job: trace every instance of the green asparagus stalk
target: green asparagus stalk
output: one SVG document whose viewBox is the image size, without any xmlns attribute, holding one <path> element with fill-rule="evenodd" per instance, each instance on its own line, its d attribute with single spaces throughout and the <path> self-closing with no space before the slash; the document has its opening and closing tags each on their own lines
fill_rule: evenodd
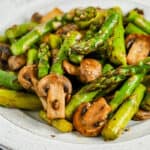
<svg viewBox="0 0 150 150">
<path fill-rule="evenodd" d="M 18 40 L 16 39 L 9 39 L 10 44 L 12 44 L 16 42 Z"/>
<path fill-rule="evenodd" d="M 143 110 L 148 111 L 150 111 L 150 91 L 148 90 L 147 89 L 144 99 L 143 98 L 142 102 L 140 106 Z"/>
<path fill-rule="evenodd" d="M 139 74 L 142 72 L 144 72 L 150 70 L 150 65 L 146 64 L 142 64 L 144 65 L 134 66 L 122 66 L 115 70 L 113 70 L 105 74 L 101 77 L 91 83 L 88 84 L 82 87 L 76 94 L 72 96 L 72 98 L 69 103 L 66 107 L 65 114 L 66 112 L 66 117 L 69 119 L 71 119 L 73 113 L 78 106 L 83 102 L 89 102 L 93 100 L 97 95 L 101 96 L 105 96 L 108 93 L 112 91 L 122 82 L 128 77 L 135 74 Z M 133 85 L 138 85 L 137 83 L 141 81 L 141 80 L 144 75 L 140 75 L 134 79 L 136 79 L 136 82 L 132 82 L 135 84 Z M 131 92 L 131 89 L 130 90 Z"/>
<path fill-rule="evenodd" d="M 139 27 L 144 31 L 149 34 L 150 34 L 150 22 L 144 18 L 144 16 L 140 14 L 135 10 L 131 10 L 133 11 L 130 11 L 126 19 L 127 19 L 128 22 L 131 22 Z"/>
<path fill-rule="evenodd" d="M 29 49 L 27 53 L 27 65 L 31 65 L 35 63 L 37 61 L 38 57 L 38 50 L 34 48 L 30 49 Z"/>
<path fill-rule="evenodd" d="M 125 65 L 127 64 L 126 59 L 126 51 L 125 47 L 124 34 L 123 19 L 123 15 L 121 9 L 118 7 L 116 7 L 109 10 L 110 15 L 111 14 L 114 13 L 118 14 L 119 18 L 119 20 L 115 27 L 114 28 L 114 29 L 111 40 L 113 41 L 109 42 L 108 51 L 108 55 L 110 59 L 111 62 L 117 65 Z"/>
<path fill-rule="evenodd" d="M 62 40 L 60 36 L 55 34 L 50 34 L 49 37 L 49 42 L 51 49 L 59 49 L 62 42 Z"/>
<path fill-rule="evenodd" d="M 103 74 L 107 73 L 115 68 L 110 64 L 105 64 L 102 71 Z"/>
<path fill-rule="evenodd" d="M 116 91 L 114 98 L 111 100 L 109 104 L 111 108 L 111 112 L 113 112 L 118 108 L 121 103 L 122 105 L 122 102 L 130 96 L 134 90 L 140 83 L 144 77 L 144 74 L 136 74 L 138 75 L 134 75 L 129 78 L 122 86 L 119 91 Z"/>
<path fill-rule="evenodd" d="M 6 30 L 5 33 L 6 37 L 9 39 L 15 39 L 25 34 L 30 31 L 35 27 L 37 26 L 37 23 L 33 22 L 27 22 L 29 23 L 25 23 L 18 25 L 14 25 Z"/>
<path fill-rule="evenodd" d="M 99 9 L 94 7 L 86 7 L 88 8 L 80 9 L 82 8 L 77 8 L 73 9 L 69 12 L 65 14 L 65 19 L 69 21 L 71 21 L 78 25 L 79 28 L 84 29 L 88 27 L 92 24 L 101 24 L 105 18 L 106 15 L 107 17 L 107 11 L 103 9 Z"/>
<path fill-rule="evenodd" d="M 62 65 L 63 60 L 67 59 L 68 55 L 71 45 L 75 43 L 75 41 L 81 37 L 81 34 L 77 31 L 72 31 L 68 33 L 68 35 L 61 46 L 61 47 L 58 53 L 57 54 L 56 58 L 56 62 L 54 62 L 51 68 L 51 72 L 54 73 L 61 75 L 65 72 L 64 71 Z"/>
<path fill-rule="evenodd" d="M 102 9 L 100 10 L 96 9 L 98 10 L 95 9 L 95 17 L 94 15 L 91 19 L 87 20 L 75 21 L 75 22 L 78 26 L 79 28 L 84 29 L 91 25 L 92 24 L 100 24 L 100 25 L 104 22 L 105 18 L 107 15 L 107 11 Z"/>
<path fill-rule="evenodd" d="M 59 29 L 57 28 L 63 25 L 63 17 L 57 18 L 59 17 L 56 17 L 43 24 L 41 24 L 36 27 L 31 31 L 25 35 L 17 41 L 16 42 L 12 44 L 11 49 L 11 50 L 13 54 L 14 55 L 18 55 L 22 54 L 28 49 L 35 43 L 39 40 L 41 36 L 42 36 L 48 32 L 55 31 L 53 30 Z"/>
<path fill-rule="evenodd" d="M 111 14 L 106 20 L 102 26 L 99 32 L 92 38 L 88 40 L 87 41 L 83 40 L 79 42 L 77 42 L 72 46 L 72 50 L 73 50 L 80 54 L 87 54 L 97 50 L 98 48 L 99 47 L 103 45 L 105 41 L 109 38 L 113 31 L 113 30 L 117 23 L 119 18 L 119 16 L 116 12 L 116 14 Z"/>
<path fill-rule="evenodd" d="M 144 84 L 147 88 L 148 90 L 150 87 L 150 83 L 149 85 L 150 81 L 150 75 L 148 73 L 144 78 L 142 82 L 142 84 Z"/>
<path fill-rule="evenodd" d="M 17 75 L 13 72 L 3 71 L 5 70 L 0 70 L 0 86 L 3 86 L 10 89 L 17 90 L 21 90 L 22 88 L 17 79 Z"/>
<path fill-rule="evenodd" d="M 38 77 L 41 78 L 45 76 L 49 73 L 50 66 L 49 62 L 50 56 L 51 55 L 49 50 L 49 46 L 48 45 L 44 43 L 45 44 L 41 44 L 40 47 L 38 54 L 39 63 L 38 64 Z"/>
<path fill-rule="evenodd" d="M 42 37 L 40 36 L 42 36 L 47 33 L 50 32 L 57 30 L 59 27 L 63 25 L 67 22 L 72 21 L 77 23 L 78 22 L 85 19 L 86 17 L 86 20 L 93 18 L 93 11 L 90 11 L 93 9 L 89 8 L 91 9 L 83 9 L 80 14 L 80 9 L 75 9 L 68 12 L 63 15 L 58 17 L 58 16 L 54 18 L 43 24 L 39 25 L 36 27 L 31 31 L 25 35 L 20 39 L 16 42 L 12 44 L 11 49 L 13 55 L 18 55 L 22 54 L 28 49 Z M 95 17 L 95 14 L 94 15 Z"/>
<path fill-rule="evenodd" d="M 27 93 L 14 91 L 12 90 L 4 89 L 0 89 L 0 105 L 5 107 L 14 108 L 29 110 L 38 110 L 42 108 L 42 105 L 39 99 L 36 95 Z"/>
<path fill-rule="evenodd" d="M 42 111 L 40 111 L 40 114 L 39 114 L 42 119 L 50 125 L 54 127 L 58 130 L 65 133 L 66 132 L 70 132 L 74 129 L 73 128 L 72 124 L 68 121 L 64 119 L 57 119 L 51 120 L 47 118 L 46 112 Z"/>
<path fill-rule="evenodd" d="M 124 102 L 114 115 L 107 123 L 105 127 L 103 128 L 102 133 L 101 133 L 105 140 L 113 140 L 120 136 L 120 135 L 123 131 L 127 125 L 128 123 L 132 118 L 137 111 L 141 102 L 142 98 L 143 100 L 144 93 L 146 89 L 141 83 L 135 90 L 131 96 Z"/>
<path fill-rule="evenodd" d="M 128 24 L 125 29 L 125 34 L 142 34 L 146 35 L 147 33 L 132 23 L 128 23 Z"/>
<path fill-rule="evenodd" d="M 69 55 L 69 59 L 72 63 L 79 64 L 81 64 L 79 63 L 83 60 L 84 56 L 85 55 L 81 55 L 74 52 L 71 52 Z"/>
<path fill-rule="evenodd" d="M 6 43 L 8 39 L 7 38 L 5 35 L 0 35 L 0 43 Z"/>
</svg>

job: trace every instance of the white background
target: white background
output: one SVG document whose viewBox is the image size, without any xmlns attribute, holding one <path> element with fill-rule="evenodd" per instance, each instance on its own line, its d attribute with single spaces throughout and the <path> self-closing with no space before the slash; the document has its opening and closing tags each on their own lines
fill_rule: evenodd
<svg viewBox="0 0 150 150">
<path fill-rule="evenodd" d="M 76 146 L 72 144 L 59 142 L 57 141 L 52 141 L 32 134 L 26 131 L 15 126 L 0 116 L 0 144 L 6 145 L 7 146 L 15 150 L 64 150 L 68 150 L 80 149 L 84 150 L 88 149 L 115 150 L 149 150 L 150 148 L 150 135 L 134 140 L 131 141 L 118 144 L 107 145 L 107 143 L 104 145 L 99 145 L 98 147 L 94 145 L 89 146 L 85 145 L 77 145 L 78 147 L 77 149 Z M 7 22 L 8 17 L 13 17 L 13 12 L 17 9 L 21 9 L 22 6 L 27 5 L 33 3 L 35 3 L 40 0 L 4 0 L 0 0 L 0 28 L 3 21 Z M 150 0 L 134 0 L 148 5 L 150 5 Z M 47 1 L 45 0 L 41 0 L 42 1 Z"/>
</svg>

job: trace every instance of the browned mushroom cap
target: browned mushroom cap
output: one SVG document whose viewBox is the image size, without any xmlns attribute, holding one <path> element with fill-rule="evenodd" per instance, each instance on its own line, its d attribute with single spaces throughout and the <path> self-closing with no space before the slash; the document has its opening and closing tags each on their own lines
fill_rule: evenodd
<svg viewBox="0 0 150 150">
<path fill-rule="evenodd" d="M 11 54 L 10 50 L 9 45 L 0 43 L 0 68 L 4 69 L 8 69 L 8 62 L 7 64 L 8 59 L 11 55 Z"/>
<path fill-rule="evenodd" d="M 0 43 L 0 60 L 7 61 L 8 59 L 11 55 L 11 54 L 10 50 L 9 45 Z"/>
<path fill-rule="evenodd" d="M 19 69 L 25 65 L 26 63 L 26 57 L 23 55 L 19 55 L 21 56 L 10 56 L 8 60 L 8 63 L 9 69 L 15 71 Z"/>
<path fill-rule="evenodd" d="M 150 119 L 150 111 L 138 110 L 138 111 L 135 115 L 133 119 L 136 120 L 145 120 Z"/>
<path fill-rule="evenodd" d="M 102 97 L 97 100 L 98 101 L 93 102 L 93 104 L 89 103 L 82 103 L 77 109 L 74 114 L 73 119 L 73 124 L 76 130 L 80 132 L 82 135 L 87 136 L 95 136 L 99 135 L 103 127 L 104 126 L 108 115 L 111 110 L 110 106 L 107 104 L 106 100 Z"/>
<path fill-rule="evenodd" d="M 59 8 L 55 8 L 53 9 L 46 14 L 44 15 L 42 15 L 37 12 L 32 15 L 31 20 L 32 21 L 39 23 L 44 23 L 53 18 L 56 16 L 61 16 L 63 14 L 62 10 L 59 9 Z"/>
<path fill-rule="evenodd" d="M 39 23 L 41 23 L 42 15 L 40 13 L 36 12 L 32 15 L 31 20 L 31 21 Z"/>
<path fill-rule="evenodd" d="M 53 18 L 57 16 L 59 16 L 63 15 L 63 11 L 58 8 L 55 8 L 53 9 L 43 16 L 41 20 L 41 23 L 44 23 Z"/>
<path fill-rule="evenodd" d="M 66 60 L 64 60 L 63 63 L 63 67 L 66 72 L 71 75 L 76 75 L 77 77 L 80 73 L 79 67 L 72 64 Z"/>
<path fill-rule="evenodd" d="M 129 51 L 127 57 L 127 63 L 133 65 L 135 65 L 139 63 L 139 61 L 143 60 L 144 59 L 149 55 L 150 49 L 150 36 L 148 35 L 143 35 L 133 34 L 129 34 L 131 35 L 127 36 L 126 41 L 126 46 L 128 50 L 129 48 Z"/>
<path fill-rule="evenodd" d="M 37 70 L 37 69 L 36 65 L 27 65 L 29 66 L 24 66 L 19 72 L 18 76 L 18 80 L 23 87 L 28 90 L 38 91 L 36 90 L 38 89 L 36 89 L 38 81 L 36 76 Z"/>
<path fill-rule="evenodd" d="M 83 62 L 80 63 L 80 67 L 78 67 L 70 63 L 66 60 L 63 62 L 64 71 L 65 70 L 68 74 L 78 76 L 81 82 L 86 83 L 90 82 L 94 80 L 101 75 L 102 71 L 102 66 L 98 61 L 94 59 L 87 58 L 81 61 Z"/>
<path fill-rule="evenodd" d="M 72 90 L 72 86 L 70 82 L 66 77 L 54 74 L 50 74 L 46 76 L 39 81 L 38 86 L 39 96 L 44 97 L 44 99 L 47 99 L 47 117 L 51 119 L 61 118 L 65 118 L 65 100 L 67 100 L 67 102 L 70 98 Z"/>
<path fill-rule="evenodd" d="M 80 67 L 80 79 L 82 82 L 86 82 L 86 83 L 94 80 L 101 75 L 102 70 L 102 66 L 101 65 L 97 60 L 88 58 L 89 59 L 85 59 L 81 62 Z"/>
<path fill-rule="evenodd" d="M 34 91 L 39 97 L 42 103 L 43 107 L 46 112 L 47 109 L 47 104 L 46 99 L 43 98 L 39 96 L 38 85 L 38 80 L 36 75 L 37 73 L 37 66 L 35 65 L 27 65 L 29 66 L 24 66 L 19 72 L 18 76 L 18 80 L 20 83 L 25 89 Z"/>
<path fill-rule="evenodd" d="M 77 25 L 73 24 L 66 24 L 68 25 L 64 25 L 64 26 L 59 28 L 56 32 L 56 34 L 63 35 L 65 35 L 69 32 L 74 30 L 78 30 L 78 29 Z"/>
</svg>

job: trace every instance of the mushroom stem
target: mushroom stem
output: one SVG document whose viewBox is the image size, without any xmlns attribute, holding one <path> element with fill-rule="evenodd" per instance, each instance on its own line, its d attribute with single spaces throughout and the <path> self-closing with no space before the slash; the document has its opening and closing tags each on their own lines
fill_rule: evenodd
<svg viewBox="0 0 150 150">
<path fill-rule="evenodd" d="M 50 119 L 65 118 L 65 99 L 67 102 L 70 98 L 70 95 L 72 91 L 72 86 L 70 82 L 66 77 L 59 75 L 54 74 L 50 74 L 42 78 L 38 83 L 38 91 L 39 97 L 41 97 L 46 100 L 47 112 L 47 117 Z"/>
<path fill-rule="evenodd" d="M 49 119 L 64 118 L 65 118 L 65 95 L 64 90 L 61 84 L 55 83 L 57 84 L 53 84 L 50 86 L 50 90 L 48 91 L 47 102 L 47 116 Z"/>
</svg>

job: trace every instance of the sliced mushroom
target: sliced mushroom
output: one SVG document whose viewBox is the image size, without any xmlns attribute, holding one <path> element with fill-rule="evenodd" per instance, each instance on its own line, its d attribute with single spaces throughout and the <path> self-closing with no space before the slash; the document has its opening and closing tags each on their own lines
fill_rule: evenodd
<svg viewBox="0 0 150 150">
<path fill-rule="evenodd" d="M 92 103 L 94 104 L 88 103 L 82 103 L 77 109 L 74 114 L 73 119 L 73 124 L 76 130 L 80 132 L 82 135 L 87 136 L 95 136 L 99 135 L 102 129 L 106 122 L 107 117 L 109 113 L 111 110 L 110 106 L 107 104 L 106 100 L 102 97 L 101 97 Z"/>
<path fill-rule="evenodd" d="M 38 85 L 38 80 L 36 74 L 37 76 L 37 66 L 35 65 L 27 65 L 29 66 L 25 66 L 19 71 L 18 78 L 19 83 L 27 90 L 31 90 L 35 92 L 39 97 L 45 110 L 47 110 L 47 103 L 45 99 L 39 96 Z"/>
<path fill-rule="evenodd" d="M 39 23 L 44 23 L 53 18 L 57 16 L 61 16 L 63 14 L 62 10 L 59 9 L 59 8 L 55 8 L 53 9 L 44 15 L 42 15 L 37 12 L 32 15 L 31 20 L 32 21 Z"/>
<path fill-rule="evenodd" d="M 127 36 L 126 41 L 126 46 L 128 50 L 129 48 L 129 51 L 127 57 L 127 63 L 133 65 L 135 65 L 139 63 L 139 61 L 143 60 L 144 59 L 149 55 L 150 49 L 150 36 L 148 35 L 143 35 L 133 34 L 129 34 L 131 35 Z"/>
<path fill-rule="evenodd" d="M 63 13 L 63 11 L 58 8 L 55 8 L 53 9 L 43 16 L 41 20 L 41 23 L 44 23 L 53 18 L 57 16 L 61 16 Z"/>
<path fill-rule="evenodd" d="M 67 33 L 71 31 L 76 30 L 78 29 L 77 25 L 73 24 L 68 24 L 66 25 L 65 25 L 59 28 L 56 32 L 56 34 L 63 36 L 61 35 L 67 35 Z"/>
<path fill-rule="evenodd" d="M 64 118 L 65 118 L 65 99 L 67 102 L 70 98 L 72 90 L 72 86 L 70 82 L 66 77 L 54 74 L 50 74 L 46 76 L 39 81 L 38 86 L 39 96 L 44 97 L 42 98 L 47 99 L 47 116 L 49 119 Z"/>
<path fill-rule="evenodd" d="M 145 120 L 150 119 L 150 111 L 138 110 L 139 111 L 135 114 L 134 119 L 135 120 Z"/>
<path fill-rule="evenodd" d="M 99 77 L 102 73 L 102 66 L 97 60 L 88 58 L 83 60 L 81 61 L 83 62 L 81 62 L 79 67 L 76 66 L 72 64 L 66 60 L 63 63 L 64 70 L 69 74 L 72 75 L 78 76 L 81 82 L 86 83 L 90 82 L 94 80 Z"/>
<path fill-rule="evenodd" d="M 10 56 L 8 60 L 8 63 L 9 69 L 15 71 L 19 69 L 25 65 L 26 63 L 26 57 L 24 55 L 20 55 L 18 56 Z"/>
<path fill-rule="evenodd" d="M 39 23 L 41 23 L 41 20 L 43 16 L 39 13 L 37 12 L 36 12 L 32 15 L 31 20 L 31 21 Z"/>
<path fill-rule="evenodd" d="M 37 69 L 36 65 L 30 65 L 28 66 L 24 66 L 19 72 L 18 76 L 18 80 L 23 87 L 28 90 L 32 90 L 35 91 L 38 90 L 34 87 L 38 87 L 37 86 L 38 81 L 36 75 Z"/>
<path fill-rule="evenodd" d="M 9 68 L 8 67 L 8 63 L 7 65 L 8 58 L 12 55 L 11 54 L 10 50 L 9 45 L 0 43 L 0 68 L 5 69 Z"/>
<path fill-rule="evenodd" d="M 8 59 L 11 55 L 11 54 L 10 50 L 9 45 L 0 43 L 0 60 L 7 61 Z"/>
</svg>

